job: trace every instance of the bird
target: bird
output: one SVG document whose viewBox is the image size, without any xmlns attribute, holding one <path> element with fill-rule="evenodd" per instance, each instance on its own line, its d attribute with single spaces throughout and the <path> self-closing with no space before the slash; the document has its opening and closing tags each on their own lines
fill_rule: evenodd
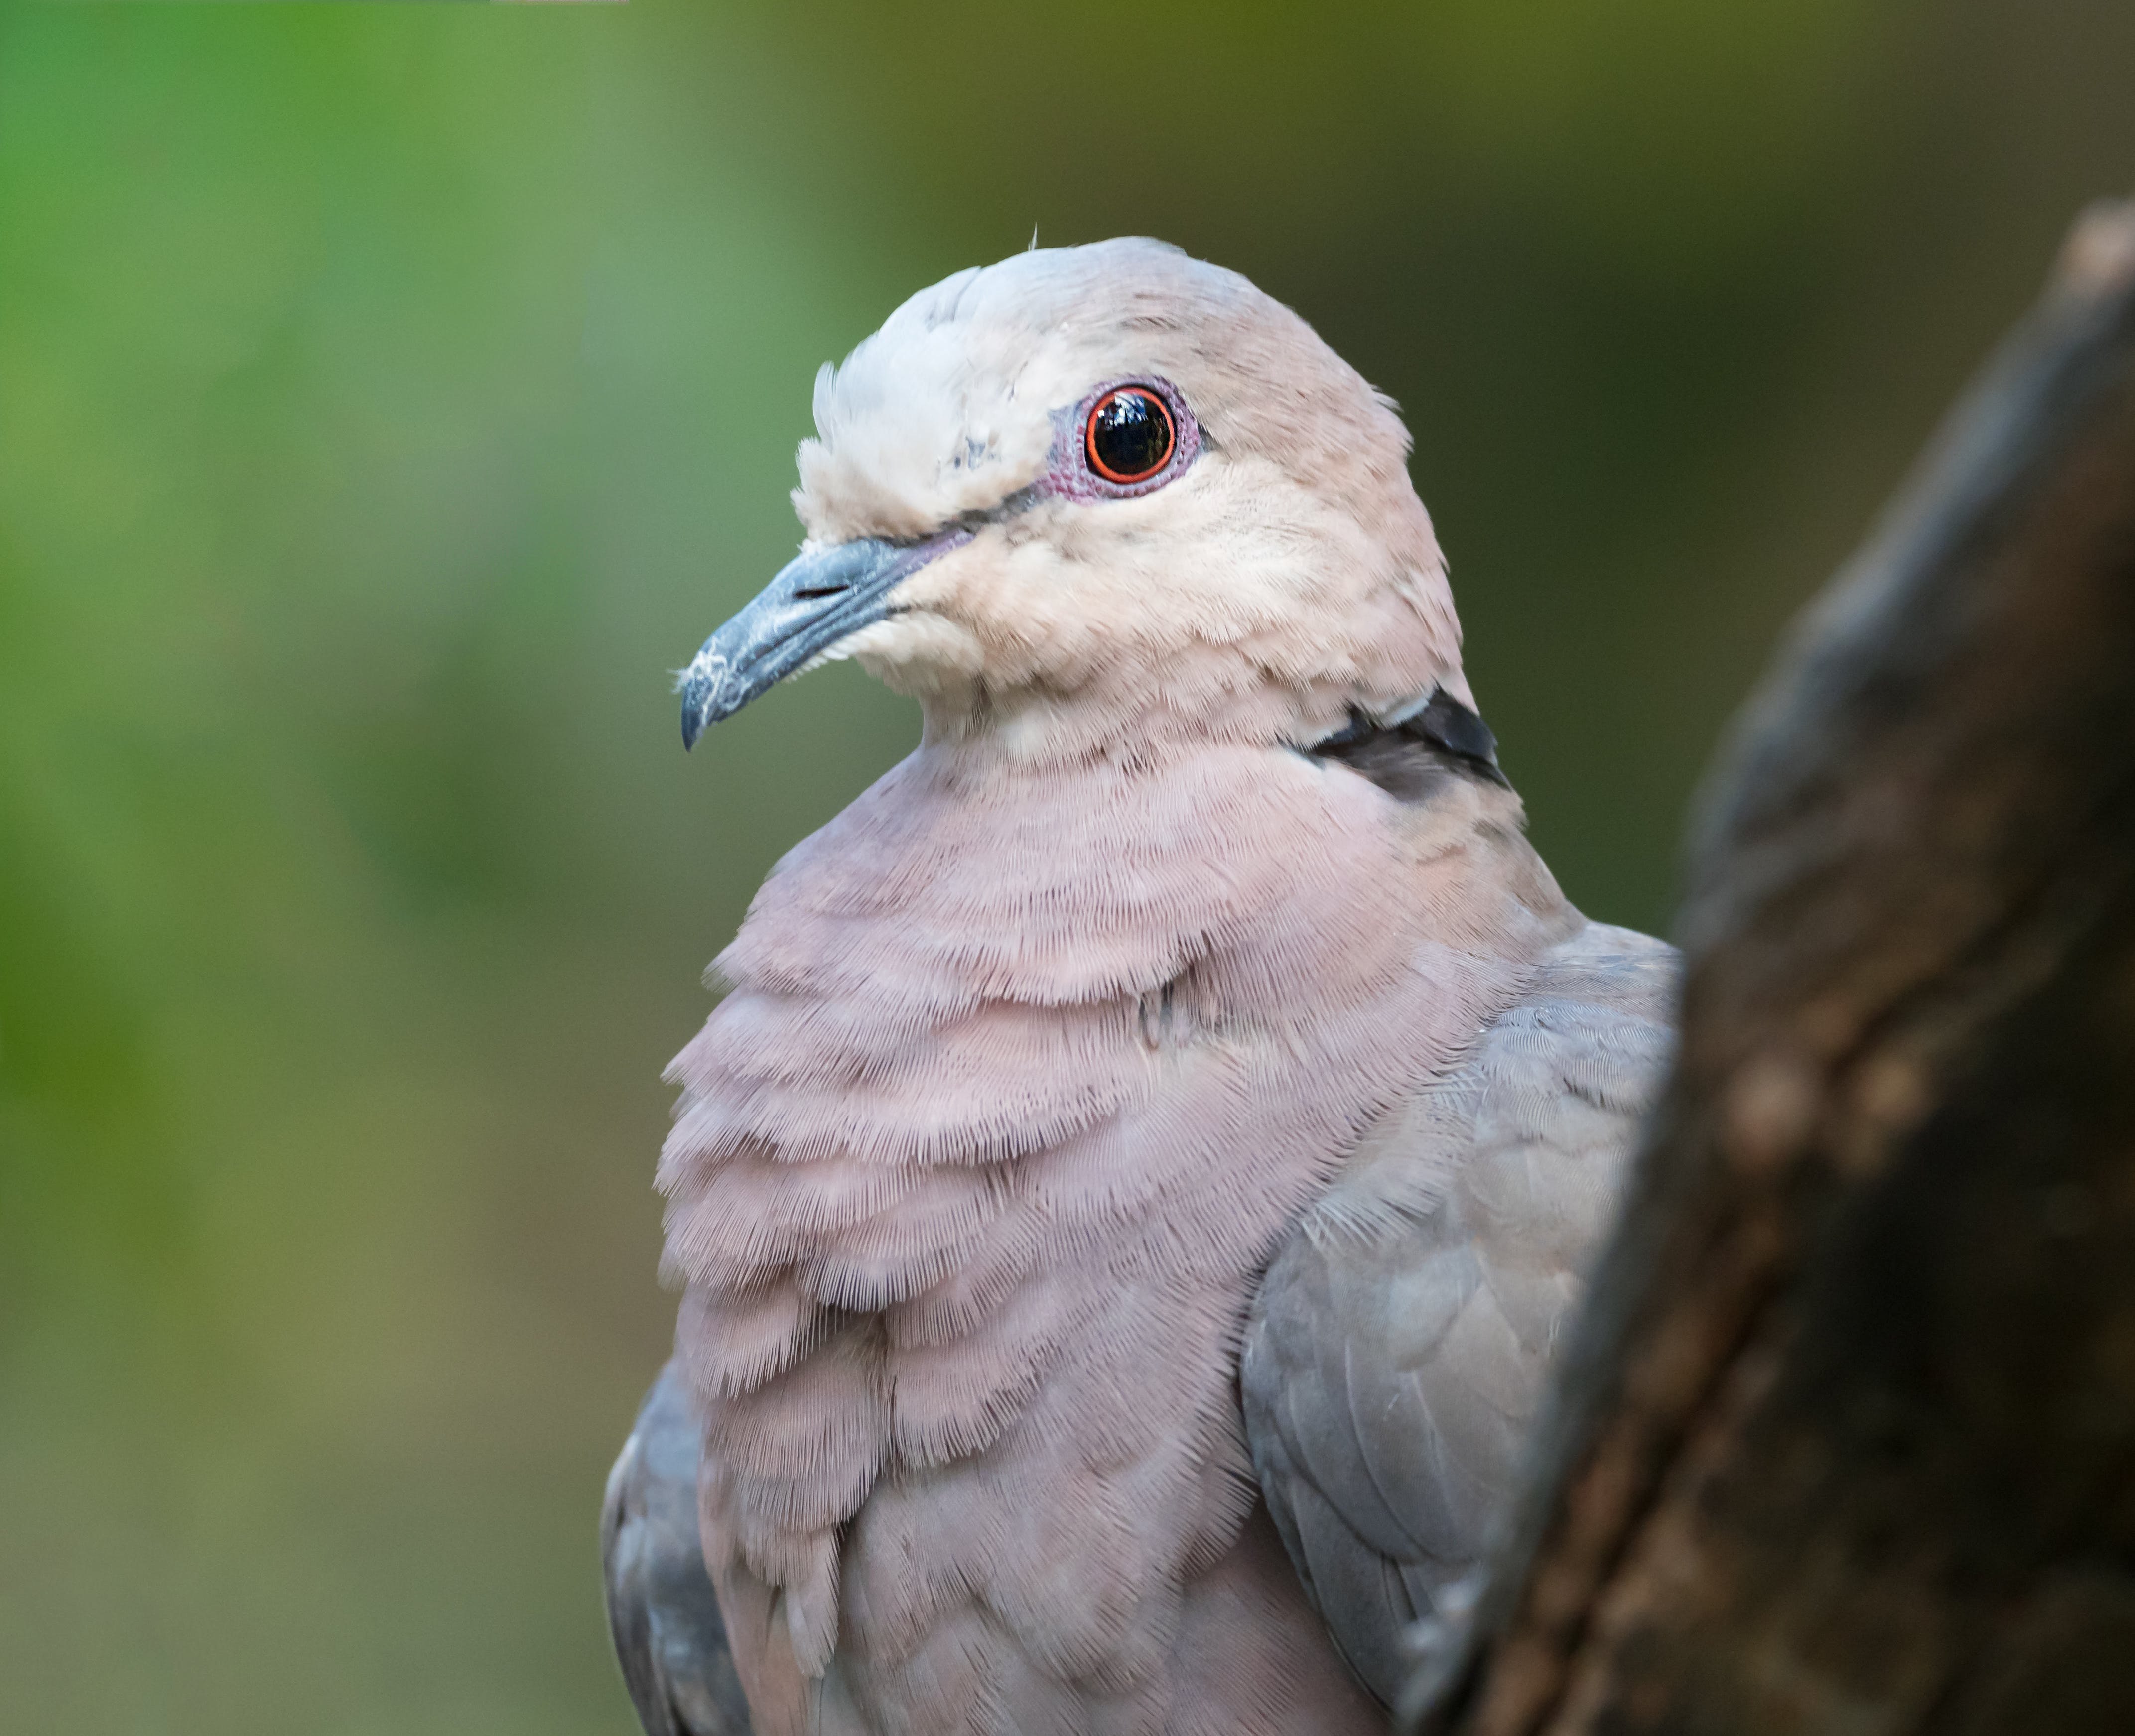
<svg viewBox="0 0 2135 1736">
<path fill-rule="evenodd" d="M 1542 863 L 1464 673 L 1452 592 L 1398 411 L 1292 311 L 1236 273 L 1151 239 L 1030 249 L 918 293 L 815 384 L 815 434 L 797 450 L 800 552 L 680 675 L 685 745 L 790 675 L 848 657 L 920 708 L 917 749 L 774 867 L 712 971 L 725 994 L 668 1071 L 680 1098 L 660 1162 L 666 1278 L 681 1291 L 674 1350 L 611 1477 L 603 1521 L 611 1624 L 640 1719 L 653 1736 L 1349 1735 L 1384 1730 L 1417 1648 L 1458 1629 L 1516 1487 L 1531 1426 L 1675 1042 L 1678 962 L 1666 942 L 1582 916 Z"/>
</svg>

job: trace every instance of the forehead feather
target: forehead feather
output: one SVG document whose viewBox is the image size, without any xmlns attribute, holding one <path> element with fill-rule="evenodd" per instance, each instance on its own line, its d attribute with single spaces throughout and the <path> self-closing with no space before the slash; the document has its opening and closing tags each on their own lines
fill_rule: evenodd
<svg viewBox="0 0 2135 1736">
<path fill-rule="evenodd" d="M 1407 438 L 1392 408 L 1290 312 L 1239 276 L 1154 240 L 1131 239 L 1019 254 L 996 265 L 964 270 L 908 299 L 839 367 L 821 370 L 814 395 L 817 438 L 801 445 L 795 503 L 811 535 L 826 541 L 857 534 L 919 535 L 966 512 L 986 510 L 1044 472 L 1058 415 L 1105 381 L 1159 374 L 1179 387 L 1214 445 L 1316 467 L 1362 467 L 1383 478 L 1404 468 Z"/>
</svg>

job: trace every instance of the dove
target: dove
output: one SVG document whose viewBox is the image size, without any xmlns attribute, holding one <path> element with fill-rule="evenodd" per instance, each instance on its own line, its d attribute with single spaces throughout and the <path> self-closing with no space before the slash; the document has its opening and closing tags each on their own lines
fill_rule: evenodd
<svg viewBox="0 0 2135 1736">
<path fill-rule="evenodd" d="M 793 499 L 806 540 L 763 592 L 705 642 L 680 679 L 685 745 L 782 679 L 847 658 L 919 704 L 917 750 L 775 866 L 714 969 L 726 993 L 669 1071 L 680 1098 L 661 1162 L 667 1275 L 682 1291 L 674 1353 L 611 1477 L 604 1526 L 612 1624 L 641 1719 L 654 1734 L 1335 1736 L 1383 1731 L 1416 1645 L 1457 1627 L 1518 1478 L 1525 1441 L 1674 1040 L 1677 962 L 1665 943 L 1583 916 L 1541 861 L 1461 665 L 1459 619 L 1399 414 L 1295 314 L 1236 274 L 1151 240 L 1026 252 L 921 292 L 818 382 Z"/>
</svg>

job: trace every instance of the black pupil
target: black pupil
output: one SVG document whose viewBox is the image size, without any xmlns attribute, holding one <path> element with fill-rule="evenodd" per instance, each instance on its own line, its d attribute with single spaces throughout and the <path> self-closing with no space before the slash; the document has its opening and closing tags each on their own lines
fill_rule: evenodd
<svg viewBox="0 0 2135 1736">
<path fill-rule="evenodd" d="M 1169 455 L 1173 435 L 1168 413 L 1159 401 L 1149 393 L 1134 391 L 1116 394 L 1099 409 L 1089 433 L 1092 453 L 1103 467 L 1116 476 L 1133 478 L 1143 476 L 1160 468 Z"/>
</svg>

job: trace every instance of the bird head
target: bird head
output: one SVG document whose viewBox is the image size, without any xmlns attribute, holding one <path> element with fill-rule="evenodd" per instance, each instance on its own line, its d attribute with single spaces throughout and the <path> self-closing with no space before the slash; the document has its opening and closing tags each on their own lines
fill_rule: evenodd
<svg viewBox="0 0 2135 1736">
<path fill-rule="evenodd" d="M 800 553 L 744 610 L 712 636 L 680 678 L 685 742 L 790 674 L 845 655 L 922 703 L 930 734 L 988 735 L 1029 755 L 1099 752 L 1125 738 L 1314 742 L 1359 716 L 1396 721 L 1442 692 L 1466 706 L 1457 621 L 1432 525 L 1406 475 L 1408 438 L 1393 408 L 1292 312 L 1240 277 L 1152 240 L 1124 239 L 1026 254 L 958 274 L 910 299 L 815 386 L 816 437 L 800 446 L 794 503 L 807 535 Z"/>
</svg>

